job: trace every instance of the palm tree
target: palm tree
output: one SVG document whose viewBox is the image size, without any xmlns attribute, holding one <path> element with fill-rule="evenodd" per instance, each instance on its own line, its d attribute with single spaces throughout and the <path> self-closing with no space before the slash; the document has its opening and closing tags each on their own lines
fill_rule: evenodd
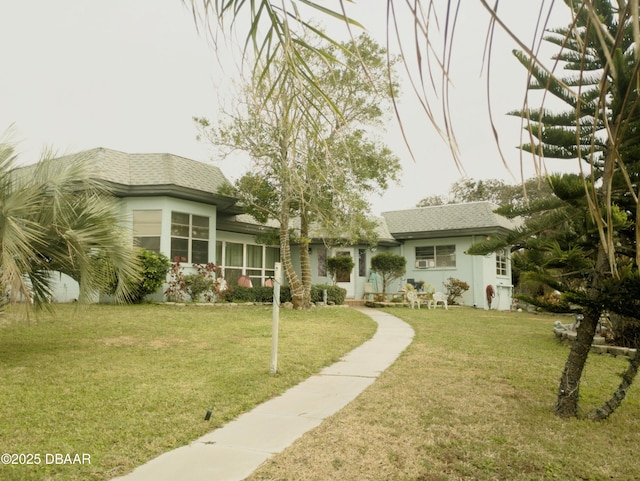
<svg viewBox="0 0 640 481">
<path fill-rule="evenodd" d="M 121 226 L 119 210 L 115 201 L 104 186 L 90 178 L 88 166 L 79 159 L 61 162 L 46 154 L 41 161 L 32 166 L 17 168 L 14 147 L 8 143 L 0 143 L 0 287 L 5 298 L 12 302 L 23 301 L 40 305 L 50 301 L 55 272 L 65 273 L 80 283 L 80 302 L 86 301 L 97 292 L 106 290 L 116 282 L 115 297 L 122 302 L 127 299 L 131 288 L 129 283 L 138 277 L 138 267 L 133 245 Z"/>
</svg>

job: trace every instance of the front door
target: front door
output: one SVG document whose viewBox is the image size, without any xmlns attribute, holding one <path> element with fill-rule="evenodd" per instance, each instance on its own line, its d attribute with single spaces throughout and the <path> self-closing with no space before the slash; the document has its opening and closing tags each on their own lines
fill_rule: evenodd
<svg viewBox="0 0 640 481">
<path fill-rule="evenodd" d="M 337 275 L 336 280 L 337 286 L 346 289 L 346 298 L 355 298 L 355 281 L 354 270 L 348 273 L 342 273 Z M 336 257 L 341 256 L 349 256 L 354 258 L 354 249 L 343 249 L 336 251 Z"/>
</svg>

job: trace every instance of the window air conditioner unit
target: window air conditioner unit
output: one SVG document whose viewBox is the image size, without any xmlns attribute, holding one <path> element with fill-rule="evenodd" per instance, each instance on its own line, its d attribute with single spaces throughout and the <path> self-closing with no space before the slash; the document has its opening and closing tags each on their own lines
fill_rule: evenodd
<svg viewBox="0 0 640 481">
<path fill-rule="evenodd" d="M 415 264 L 416 268 L 421 269 L 425 269 L 429 267 L 428 262 L 428 260 L 416 260 Z"/>
</svg>

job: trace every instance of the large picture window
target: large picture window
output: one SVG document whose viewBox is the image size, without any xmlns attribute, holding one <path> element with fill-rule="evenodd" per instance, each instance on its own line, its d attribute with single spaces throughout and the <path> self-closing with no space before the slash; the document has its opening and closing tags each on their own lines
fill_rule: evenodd
<svg viewBox="0 0 640 481">
<path fill-rule="evenodd" d="M 133 231 L 134 241 L 137 246 L 142 247 L 153 252 L 160 253 L 161 226 L 162 210 L 133 210 Z"/>
<path fill-rule="evenodd" d="M 438 268 L 449 268 L 456 267 L 456 250 L 455 245 L 434 245 L 430 246 L 419 246 L 415 248 L 415 266 L 417 269 Z"/>
<path fill-rule="evenodd" d="M 216 241 L 216 257 L 218 266 L 223 269 L 225 280 L 231 285 L 236 285 L 238 280 L 242 275 L 246 275 L 251 278 L 253 286 L 263 286 L 267 278 L 274 277 L 275 273 L 274 269 L 275 263 L 280 261 L 280 248 L 261 245 L 224 241 Z"/>
<path fill-rule="evenodd" d="M 177 212 L 172 212 L 171 231 L 171 259 L 175 261 L 199 264 L 205 264 L 209 262 L 209 217 Z"/>
</svg>

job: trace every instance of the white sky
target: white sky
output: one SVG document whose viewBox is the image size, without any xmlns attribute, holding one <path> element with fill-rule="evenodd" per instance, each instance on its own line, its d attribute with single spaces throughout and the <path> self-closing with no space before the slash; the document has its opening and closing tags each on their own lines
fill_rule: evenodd
<svg viewBox="0 0 640 481">
<path fill-rule="evenodd" d="M 18 143 L 21 163 L 35 162 L 45 146 L 64 154 L 102 146 L 127 152 L 167 152 L 201 161 L 214 161 L 231 180 L 237 178 L 249 165 L 235 158 L 221 161 L 210 146 L 197 141 L 193 115 L 216 119 L 221 101 L 228 102 L 234 69 L 227 66 L 225 72 L 206 38 L 197 34 L 191 14 L 179 0 L 35 0 L 0 2 L 0 38 L 3 72 L 0 76 L 0 133 L 13 125 L 11 138 Z M 457 29 L 451 109 L 466 175 L 475 179 L 497 178 L 516 183 L 502 164 L 488 121 L 486 97 L 486 77 L 481 71 L 484 38 L 488 17 L 476 1 L 466 0 Z M 402 183 L 371 199 L 373 212 L 410 208 L 426 195 L 446 194 L 451 184 L 461 178 L 446 144 L 440 139 L 406 86 L 401 101 L 403 122 L 416 159 L 412 161 L 393 116 L 380 136 L 403 161 Z M 519 120 L 504 114 L 521 106 L 525 84 L 525 71 L 510 54 L 515 45 L 499 34 L 494 45 L 491 95 L 503 151 L 516 178 L 520 177 Z M 509 25 L 531 37 L 541 0 L 520 0 L 500 3 Z M 385 42 L 385 0 L 359 0 L 353 14 L 381 44 Z M 577 166 L 548 161 L 548 171 L 573 170 Z M 534 173 L 531 161 L 525 160 L 525 178 Z M 549 25 L 566 26 L 566 11 L 563 15 Z"/>
</svg>

